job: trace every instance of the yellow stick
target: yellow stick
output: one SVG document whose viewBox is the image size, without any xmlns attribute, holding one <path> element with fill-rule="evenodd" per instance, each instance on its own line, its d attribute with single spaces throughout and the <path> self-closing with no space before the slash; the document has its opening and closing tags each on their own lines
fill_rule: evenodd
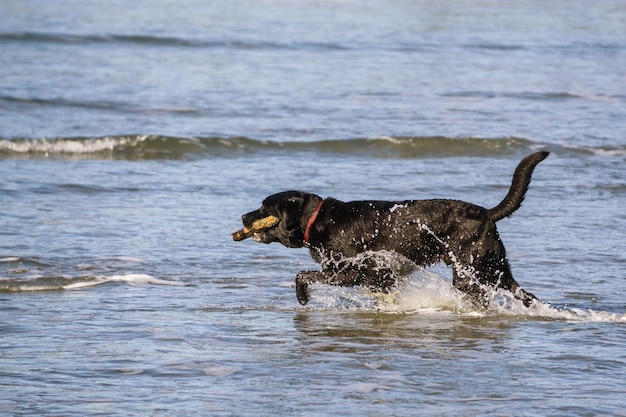
<svg viewBox="0 0 626 417">
<path fill-rule="evenodd" d="M 244 228 L 235 232 L 231 235 L 234 241 L 240 241 L 250 237 L 256 232 L 276 225 L 280 220 L 276 217 L 271 215 L 264 218 L 257 220 L 252 224 L 250 228 Z"/>
</svg>

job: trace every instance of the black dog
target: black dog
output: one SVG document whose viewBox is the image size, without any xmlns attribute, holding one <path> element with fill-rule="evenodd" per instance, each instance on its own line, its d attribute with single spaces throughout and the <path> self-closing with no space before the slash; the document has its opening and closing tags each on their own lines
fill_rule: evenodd
<svg viewBox="0 0 626 417">
<path fill-rule="evenodd" d="M 502 202 L 494 208 L 488 209 L 463 201 L 439 199 L 431 200 L 410 200 L 397 202 L 381 201 L 365 201 L 343 202 L 330 197 L 325 200 L 316 195 L 297 191 L 286 191 L 267 197 L 259 209 L 242 216 L 244 226 L 250 229 L 255 221 L 271 216 L 277 217 L 277 223 L 252 233 L 254 241 L 264 243 L 279 242 L 290 248 L 309 247 L 312 258 L 323 266 L 323 271 L 301 271 L 296 278 L 296 295 L 302 305 L 309 301 L 307 285 L 314 283 L 348 286 L 360 285 L 388 292 L 397 282 L 392 269 L 366 260 L 354 260 L 357 255 L 370 251 L 395 251 L 421 267 L 441 262 L 453 267 L 453 285 L 480 304 L 487 304 L 489 291 L 498 288 L 507 290 L 529 307 L 536 297 L 521 288 L 512 276 L 503 244 L 496 229 L 496 222 L 510 215 L 521 206 L 535 166 L 548 156 L 550 152 L 537 152 L 526 157 L 517 166 L 509 192 Z"/>
</svg>

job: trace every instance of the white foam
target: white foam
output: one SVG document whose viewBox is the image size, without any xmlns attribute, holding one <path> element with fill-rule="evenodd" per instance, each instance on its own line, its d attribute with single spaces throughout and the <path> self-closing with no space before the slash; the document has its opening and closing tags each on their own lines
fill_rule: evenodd
<svg viewBox="0 0 626 417">
<path fill-rule="evenodd" d="M 618 145 L 614 147 L 592 147 L 572 144 L 561 141 L 556 143 L 566 149 L 576 151 L 580 151 L 593 154 L 597 156 L 608 157 L 621 157 L 626 155 L 626 148 L 622 145 Z"/>
<path fill-rule="evenodd" d="M 0 262 L 16 262 L 20 260 L 22 258 L 18 257 L 7 257 L 5 258 L 0 258 Z"/>
<path fill-rule="evenodd" d="M 113 257 L 113 259 L 125 262 L 140 263 L 145 263 L 146 261 L 140 258 L 133 257 L 129 256 L 116 256 L 118 257 Z"/>
<path fill-rule="evenodd" d="M 82 140 L 72 139 L 54 139 L 50 140 L 45 138 L 34 140 L 0 140 L 0 151 L 7 151 L 19 153 L 26 153 L 61 154 L 88 154 L 106 151 L 111 151 L 119 147 L 134 146 L 144 141 L 150 137 L 146 135 L 132 137 L 107 137 Z"/>
<path fill-rule="evenodd" d="M 232 366 L 216 364 L 205 364 L 205 367 L 202 369 L 204 374 L 208 376 L 220 377 L 224 377 L 229 376 L 242 371 L 244 368 L 237 366 Z"/>
<path fill-rule="evenodd" d="M 596 155 L 600 156 L 617 157 L 621 157 L 626 156 L 626 148 L 620 149 L 600 149 L 596 148 L 591 151 Z"/>
<path fill-rule="evenodd" d="M 371 393 L 381 390 L 391 390 L 392 388 L 381 384 L 364 382 L 350 384 L 337 387 L 341 390 L 346 392 Z"/>
<path fill-rule="evenodd" d="M 62 286 L 61 289 L 70 290 L 74 290 L 87 288 L 103 284 L 109 282 L 109 281 L 101 277 L 92 280 L 86 281 L 82 281 Z M 36 291 L 33 287 L 25 287 L 26 289 Z M 51 287 L 46 289 L 52 289 Z"/>
<path fill-rule="evenodd" d="M 234 366 L 219 364 L 219 363 L 190 360 L 186 360 L 181 362 L 176 361 L 174 362 L 166 363 L 167 366 L 173 369 L 187 371 L 202 371 L 206 376 L 223 377 L 232 375 L 243 370 L 243 368 L 239 366 Z"/>
<path fill-rule="evenodd" d="M 513 314 L 517 316 L 567 321 L 600 322 L 626 322 L 626 314 L 622 313 L 614 313 L 602 311 L 597 311 L 589 309 L 586 310 L 577 308 L 560 308 L 554 307 L 547 303 L 536 302 L 528 308 L 518 305 L 506 311 L 501 311 L 501 313 Z"/>
<path fill-rule="evenodd" d="M 156 278 L 146 274 L 128 274 L 124 275 L 115 275 L 105 278 L 113 282 L 125 282 L 131 284 L 147 284 L 158 285 L 181 286 L 185 286 L 186 284 L 181 282 L 175 281 L 164 280 Z"/>
<path fill-rule="evenodd" d="M 181 282 L 158 279 L 146 274 L 127 274 L 123 275 L 101 276 L 89 281 L 77 282 L 63 286 L 63 289 L 70 290 L 82 289 L 112 282 L 124 282 L 133 285 L 145 284 L 177 286 L 185 286 L 186 284 Z"/>
</svg>

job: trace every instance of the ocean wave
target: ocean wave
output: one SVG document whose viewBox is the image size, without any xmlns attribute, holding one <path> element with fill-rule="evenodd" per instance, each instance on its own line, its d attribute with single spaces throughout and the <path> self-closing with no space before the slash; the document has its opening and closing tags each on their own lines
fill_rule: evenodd
<svg viewBox="0 0 626 417">
<path fill-rule="evenodd" d="M 5 158 L 54 156 L 61 157 L 83 157 L 131 159 L 175 158 L 194 156 L 235 156 L 245 154 L 269 152 L 291 153 L 308 152 L 348 155 L 360 155 L 384 158 L 405 158 L 467 156 L 488 156 L 514 153 L 527 150 L 539 146 L 535 142 L 520 138 L 456 138 L 436 136 L 428 137 L 388 137 L 309 141 L 274 141 L 260 140 L 243 137 L 211 137 L 189 138 L 154 135 L 124 135 L 89 138 L 75 137 L 67 138 L 15 139 L 0 139 L 0 156 Z"/>
<path fill-rule="evenodd" d="M 244 137 L 180 137 L 156 135 L 121 135 L 117 136 L 89 137 L 0 139 L 0 158 L 28 158 L 53 157 L 131 159 L 175 159 L 201 157 L 233 157 L 258 153 L 315 153 L 397 159 L 412 158 L 437 158 L 469 156 L 474 157 L 488 157 L 516 154 L 545 149 L 562 154 L 583 154 L 620 157 L 626 155 L 626 145 L 592 147 L 543 143 L 517 137 L 495 138 L 427 136 L 362 138 L 309 141 L 277 141 L 261 140 Z"/>
<path fill-rule="evenodd" d="M 18 263 L 24 265 L 39 267 L 44 267 L 51 266 L 51 264 L 42 261 L 35 258 L 31 258 L 18 256 L 9 256 L 0 258 L 0 264 L 13 264 Z"/>
<path fill-rule="evenodd" d="M 154 107 L 139 105 L 135 105 L 125 102 L 110 100 L 69 99 L 60 97 L 53 97 L 47 98 L 22 96 L 0 95 L 0 107 L 4 102 L 10 106 L 24 109 L 44 107 L 57 108 L 82 109 L 131 113 L 156 115 L 161 114 L 194 115 L 199 115 L 202 111 L 186 107 Z"/>
<path fill-rule="evenodd" d="M 544 92 L 532 92 L 528 91 L 524 92 L 501 92 L 488 90 L 486 91 L 456 91 L 439 94 L 443 97 L 462 98 L 491 99 L 496 98 L 510 98 L 522 100 L 558 101 L 563 100 L 586 99 L 593 99 L 593 97 L 584 97 L 584 96 L 567 92 L 552 91 Z M 616 95 L 607 95 L 605 99 L 616 99 L 621 101 L 622 99 Z"/>
<path fill-rule="evenodd" d="M 341 51 L 364 50 L 387 50 L 408 53 L 420 53 L 427 50 L 439 50 L 442 45 L 435 42 L 400 42 L 396 43 L 378 42 L 342 42 L 330 41 L 326 42 L 300 41 L 269 41 L 250 39 L 208 39 L 199 37 L 166 36 L 153 34 L 87 33 L 28 31 L 18 31 L 14 32 L 0 32 L 0 42 L 44 43 L 78 45 L 85 44 L 137 45 L 142 46 L 196 48 L 208 48 L 252 50 L 333 50 Z M 460 43 L 456 47 L 463 49 L 502 52 L 512 52 L 534 50 L 576 53 L 599 50 L 613 53 L 623 51 L 625 46 L 621 43 L 585 42 L 577 42 L 566 44 L 531 44 L 484 42 Z"/>
<path fill-rule="evenodd" d="M 174 281 L 159 279 L 147 274 L 134 274 L 125 274 L 105 276 L 90 276 L 76 277 L 54 276 L 39 277 L 32 279 L 8 279 L 0 278 L 0 293 L 31 292 L 69 290 L 78 290 L 85 289 L 111 283 L 124 283 L 132 285 L 148 285 L 186 286 L 187 284 L 178 281 Z"/>
<path fill-rule="evenodd" d="M 35 32 L 6 32 L 0 34 L 0 42 L 23 42 L 69 44 L 108 44 L 153 46 L 172 47 L 205 48 L 217 48 L 251 50 L 291 50 L 310 49 L 333 50 L 349 50 L 351 47 L 334 42 L 283 42 L 231 39 L 224 40 L 194 39 L 172 36 L 163 36 L 144 34 L 82 34 Z"/>
</svg>

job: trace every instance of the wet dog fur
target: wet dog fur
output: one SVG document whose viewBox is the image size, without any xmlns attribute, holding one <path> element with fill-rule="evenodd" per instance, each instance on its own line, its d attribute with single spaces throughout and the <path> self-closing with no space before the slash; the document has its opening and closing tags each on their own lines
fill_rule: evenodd
<svg viewBox="0 0 626 417">
<path fill-rule="evenodd" d="M 388 292 L 395 286 L 397 277 L 391 268 L 382 267 L 374 262 L 354 261 L 356 256 L 368 251 L 395 251 L 421 267 L 443 262 L 453 268 L 453 285 L 468 295 L 473 302 L 486 306 L 490 290 L 505 289 L 529 307 L 537 297 L 522 289 L 512 276 L 504 247 L 496 228 L 496 222 L 510 215 L 520 207 L 527 191 L 534 168 L 548 156 L 549 152 L 538 152 L 525 157 L 516 168 L 509 192 L 502 202 L 494 208 L 488 209 L 467 202 L 446 199 L 391 201 L 374 200 L 345 202 L 332 198 L 323 199 L 317 195 L 299 191 L 286 191 L 266 197 L 260 208 L 242 216 L 243 225 L 250 228 L 254 221 L 272 215 L 280 219 L 275 226 L 254 233 L 253 240 L 262 243 L 278 242 L 289 248 L 308 247 L 314 260 L 322 265 L 322 271 L 302 271 L 296 275 L 296 293 L 298 301 L 304 305 L 309 301 L 308 285 L 316 283 L 344 286 L 364 286 L 375 290 Z"/>
</svg>

